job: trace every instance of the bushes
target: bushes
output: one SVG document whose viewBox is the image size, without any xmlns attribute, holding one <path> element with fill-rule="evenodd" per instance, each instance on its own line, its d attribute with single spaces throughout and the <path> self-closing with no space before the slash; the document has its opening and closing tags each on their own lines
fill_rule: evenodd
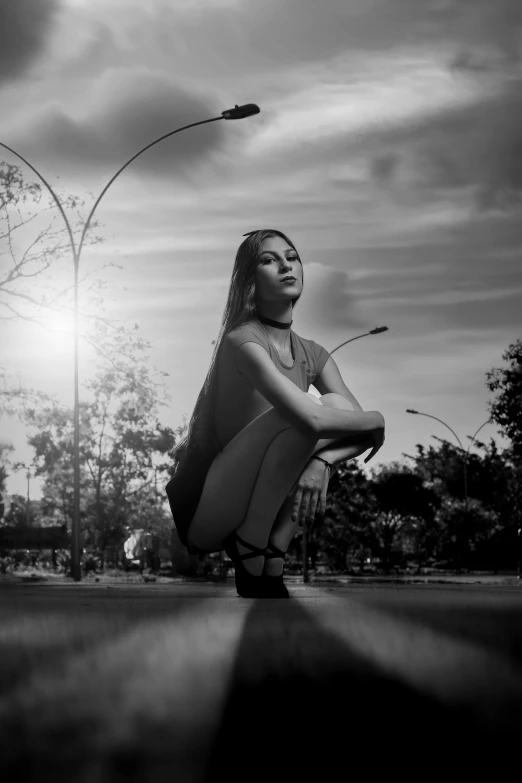
<svg viewBox="0 0 522 783">
<path fill-rule="evenodd" d="M 44 551 L 36 550 L 19 549 L 21 550 L 3 550 L 0 554 L 0 574 L 4 574 L 11 573 L 19 569 L 35 568 L 42 569 L 47 569 L 51 566 L 49 558 L 45 556 Z"/>
<path fill-rule="evenodd" d="M 69 550 L 65 549 L 56 550 L 55 563 L 53 564 L 51 550 L 22 550 L 5 550 L 0 553 L 0 574 L 4 575 L 27 569 L 34 569 L 47 571 L 52 570 L 69 575 L 71 571 L 71 554 Z M 85 574 L 102 570 L 100 557 L 96 553 L 84 552 L 81 558 L 82 572 Z"/>
</svg>

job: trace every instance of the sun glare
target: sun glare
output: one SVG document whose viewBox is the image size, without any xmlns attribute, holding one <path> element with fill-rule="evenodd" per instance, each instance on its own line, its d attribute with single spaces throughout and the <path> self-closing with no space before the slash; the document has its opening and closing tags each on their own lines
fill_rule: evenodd
<svg viewBox="0 0 522 783">
<path fill-rule="evenodd" d="M 74 329 L 74 319 L 72 314 L 58 312 L 49 314 L 43 321 L 45 329 L 45 333 L 43 334 L 45 349 L 49 354 L 61 354 L 73 349 Z"/>
</svg>

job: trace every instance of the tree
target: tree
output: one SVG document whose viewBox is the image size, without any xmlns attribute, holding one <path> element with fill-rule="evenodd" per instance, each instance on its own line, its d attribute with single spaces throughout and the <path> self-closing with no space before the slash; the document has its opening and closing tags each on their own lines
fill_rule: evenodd
<svg viewBox="0 0 522 783">
<path fill-rule="evenodd" d="M 9 453 L 13 451 L 13 447 L 11 444 L 0 442 L 0 492 L 5 491 L 6 487 L 6 480 L 8 476 Z"/>
<path fill-rule="evenodd" d="M 469 570 L 476 561 L 475 552 L 480 548 L 484 554 L 483 544 L 487 542 L 500 528 L 498 515 L 494 509 L 485 508 L 479 500 L 471 498 L 466 509 L 462 500 L 446 497 L 442 501 L 437 513 L 437 521 L 440 527 L 440 533 L 438 543 L 438 551 L 442 560 L 448 562 L 458 570 L 465 569 Z"/>
<path fill-rule="evenodd" d="M 56 204 L 50 195 L 44 200 L 41 184 L 34 182 L 25 182 L 21 167 L 1 161 L 0 166 L 0 263 L 0 320 L 24 319 L 45 326 L 44 313 L 62 313 L 72 311 L 73 269 L 69 234 Z M 78 209 L 86 203 L 75 195 L 64 196 L 58 193 L 62 206 L 72 225 L 72 233 L 77 243 L 82 229 L 82 219 Z M 99 271 L 99 267 L 81 277 L 79 284 L 82 293 L 83 309 L 88 315 L 87 294 L 100 288 L 100 279 L 91 284 L 92 275 Z M 86 244 L 95 244 L 102 241 L 101 237 L 93 234 L 99 223 L 93 221 L 86 236 Z"/>
<path fill-rule="evenodd" d="M 508 347 L 502 356 L 503 360 L 508 363 L 508 367 L 494 368 L 486 374 L 487 380 L 486 384 L 490 391 L 498 393 L 496 398 L 488 403 L 491 416 L 503 433 L 511 442 L 514 457 L 522 461 L 522 338 Z"/>
<path fill-rule="evenodd" d="M 325 517 L 322 522 L 314 522 L 311 531 L 310 549 L 313 567 L 318 553 L 324 553 L 333 569 L 343 571 L 350 567 L 351 555 L 358 555 L 362 563 L 366 549 L 371 543 L 370 522 L 375 509 L 375 500 L 370 490 L 370 483 L 364 472 L 354 460 L 339 465 L 339 481 L 334 484 L 328 495 Z"/>
<path fill-rule="evenodd" d="M 21 167 L 0 161 L 0 321 L 24 320 L 36 323 L 43 328 L 49 329 L 48 316 L 67 316 L 73 312 L 73 275 L 72 252 L 67 229 L 56 204 L 50 196 L 45 200 L 40 183 L 25 182 Z M 23 417 L 25 408 L 37 406 L 50 398 L 27 386 L 21 379 L 10 376 L 6 369 L 0 365 L 0 415 L 16 415 Z M 79 302 L 82 319 L 87 325 L 102 319 L 100 305 L 102 292 L 106 285 L 98 272 L 116 264 L 104 263 L 79 277 Z M 57 192 L 72 228 L 72 234 L 77 243 L 83 227 L 79 209 L 86 202 L 73 195 L 65 196 Z M 85 238 L 85 244 L 98 244 L 103 239 L 93 233 L 99 224 L 93 221 Z M 83 336 L 90 342 L 94 341 L 88 329 Z"/>
<path fill-rule="evenodd" d="M 13 450 L 13 446 L 10 444 L 0 442 L 0 525 L 8 508 L 6 493 L 6 481 L 9 474 L 9 453 Z"/>
<path fill-rule="evenodd" d="M 99 359 L 97 374 L 85 386 L 89 396 L 80 406 L 81 504 L 82 526 L 88 541 L 104 551 L 107 546 L 122 544 L 127 526 L 141 528 L 150 524 L 166 533 L 168 517 L 164 493 L 158 490 L 158 483 L 166 483 L 172 460 L 167 456 L 180 434 L 159 423 L 160 410 L 166 403 L 163 381 L 156 381 L 158 373 L 148 366 L 148 344 L 133 330 L 99 324 L 97 338 L 104 346 L 104 353 Z M 35 450 L 38 474 L 44 477 L 44 513 L 67 523 L 72 518 L 73 488 L 73 436 L 72 411 L 54 401 L 26 411 L 26 422 L 36 429 L 29 442 Z"/>
<path fill-rule="evenodd" d="M 520 551 L 522 539 L 518 532 L 522 525 L 522 357 L 522 340 L 518 339 L 515 343 L 511 344 L 502 356 L 503 361 L 508 363 L 508 367 L 495 368 L 486 374 L 488 389 L 497 394 L 494 400 L 489 403 L 490 414 L 502 431 L 511 442 L 511 447 L 504 452 L 505 462 L 509 472 L 505 497 L 503 521 L 510 529 L 509 539 L 512 543 L 513 549 L 517 548 L 519 563 L 522 558 Z"/>
<path fill-rule="evenodd" d="M 505 527 L 514 524 L 516 517 L 518 484 L 515 467 L 509 456 L 509 449 L 500 453 L 493 439 L 488 445 L 479 441 L 475 442 L 476 451 L 467 455 L 468 501 L 466 505 L 463 490 L 463 452 L 452 444 L 437 437 L 439 447 L 417 445 L 416 456 L 404 455 L 414 461 L 414 470 L 437 496 L 438 510 L 435 518 L 436 540 L 432 541 L 432 548 L 436 549 L 440 558 L 445 559 L 460 569 L 473 561 L 473 553 L 479 549 L 484 553 L 487 542 Z"/>
<path fill-rule="evenodd" d="M 384 570 L 388 571 L 392 562 L 392 551 L 399 536 L 404 530 L 407 524 L 421 519 L 426 527 L 433 525 L 437 503 L 436 493 L 425 485 L 422 477 L 401 463 L 393 462 L 380 468 L 379 472 L 372 475 L 371 490 L 376 500 L 377 512 L 373 517 L 370 526 L 381 555 Z"/>
<path fill-rule="evenodd" d="M 4 522 L 6 526 L 12 526 L 25 529 L 31 526 L 35 520 L 35 509 L 33 504 L 29 502 L 25 497 L 16 493 L 11 496 L 9 511 L 6 513 Z"/>
<path fill-rule="evenodd" d="M 440 445 L 436 447 L 430 445 L 427 449 L 423 444 L 416 444 L 417 454 L 413 456 L 406 454 L 402 455 L 414 461 L 415 465 L 414 469 L 417 474 L 421 476 L 426 486 L 433 489 L 441 497 L 447 494 L 455 498 L 464 499 L 464 456 L 461 449 L 448 441 L 437 436 L 432 436 Z M 468 481 L 472 481 L 472 474 L 468 470 Z"/>
</svg>

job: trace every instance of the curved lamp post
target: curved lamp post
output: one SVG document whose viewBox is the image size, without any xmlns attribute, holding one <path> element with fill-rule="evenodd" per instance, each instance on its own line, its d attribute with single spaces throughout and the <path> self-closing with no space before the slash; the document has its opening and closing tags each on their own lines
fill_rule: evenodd
<svg viewBox="0 0 522 783">
<path fill-rule="evenodd" d="M 329 352 L 331 356 L 335 351 L 336 351 L 345 345 L 355 340 L 365 336 L 370 335 L 381 333 L 388 330 L 388 326 L 381 326 L 383 327 L 378 327 L 369 331 L 369 332 L 359 335 L 348 340 L 335 347 L 332 351 Z"/>
<path fill-rule="evenodd" d="M 72 575 L 75 581 L 81 581 L 80 544 L 80 462 L 79 389 L 78 366 L 79 344 L 78 282 L 80 257 L 86 235 L 96 209 L 108 189 L 118 176 L 137 158 L 147 150 L 167 138 L 184 130 L 204 124 L 224 119 L 233 120 L 245 118 L 259 113 L 261 109 L 255 104 L 245 104 L 222 112 L 221 116 L 202 121 L 191 123 L 163 135 L 142 148 L 125 163 L 113 176 L 100 193 L 89 213 L 83 228 L 78 246 L 76 246 L 72 229 L 61 202 L 51 186 L 40 172 L 20 154 L 6 144 L 0 142 L 0 146 L 6 149 L 26 164 L 41 180 L 51 195 L 61 214 L 67 229 L 74 265 L 74 500 L 71 542 L 71 565 Z"/>
<path fill-rule="evenodd" d="M 470 449 L 479 431 L 487 424 L 491 422 L 490 418 L 479 427 L 471 438 L 467 449 L 465 450 L 460 439 L 454 430 L 444 421 L 434 416 L 411 409 L 407 409 L 406 412 L 412 414 L 421 415 L 432 418 L 438 421 L 448 428 L 453 434 L 457 440 L 461 449 L 464 453 L 463 463 L 464 467 L 464 488 L 465 510 L 467 514 L 468 508 L 468 495 L 467 472 L 467 462 Z"/>
</svg>

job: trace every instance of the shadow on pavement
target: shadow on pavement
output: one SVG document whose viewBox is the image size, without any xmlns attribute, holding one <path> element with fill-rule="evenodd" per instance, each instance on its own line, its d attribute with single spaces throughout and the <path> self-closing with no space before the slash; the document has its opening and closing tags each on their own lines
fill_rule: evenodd
<svg viewBox="0 0 522 783">
<path fill-rule="evenodd" d="M 185 601 L 179 592 L 126 590 L 93 594 L 86 591 L 46 591 L 10 591 L 11 603 L 0 608 L 0 780 L 51 781 L 57 783 L 110 783 L 129 780 L 144 783 L 284 780 L 317 781 L 347 776 L 416 778 L 496 775 L 517 767 L 516 753 L 521 734 L 522 678 L 518 661 L 458 633 L 457 614 L 466 610 L 459 604 L 449 625 L 434 627 L 421 614 L 432 594 L 412 592 L 411 617 L 404 617 L 409 591 L 379 600 L 362 592 L 334 597 L 316 590 L 289 601 L 246 601 L 225 588 L 216 594 L 191 591 Z M 494 625 L 494 612 L 484 609 Z"/>
<path fill-rule="evenodd" d="M 473 713 L 473 694 L 465 706 L 437 699 L 390 675 L 348 646 L 337 634 L 326 631 L 302 605 L 294 602 L 259 603 L 248 614 L 234 665 L 227 701 L 207 769 L 207 780 L 212 783 L 225 777 L 229 781 L 250 780 L 327 780 L 356 773 L 366 777 L 399 775 L 403 778 L 460 773 L 483 775 L 486 769 L 497 772 L 515 762 L 521 727 L 520 714 L 509 705 L 506 716 L 497 715 L 483 723 L 483 703 L 478 714 Z"/>
</svg>

